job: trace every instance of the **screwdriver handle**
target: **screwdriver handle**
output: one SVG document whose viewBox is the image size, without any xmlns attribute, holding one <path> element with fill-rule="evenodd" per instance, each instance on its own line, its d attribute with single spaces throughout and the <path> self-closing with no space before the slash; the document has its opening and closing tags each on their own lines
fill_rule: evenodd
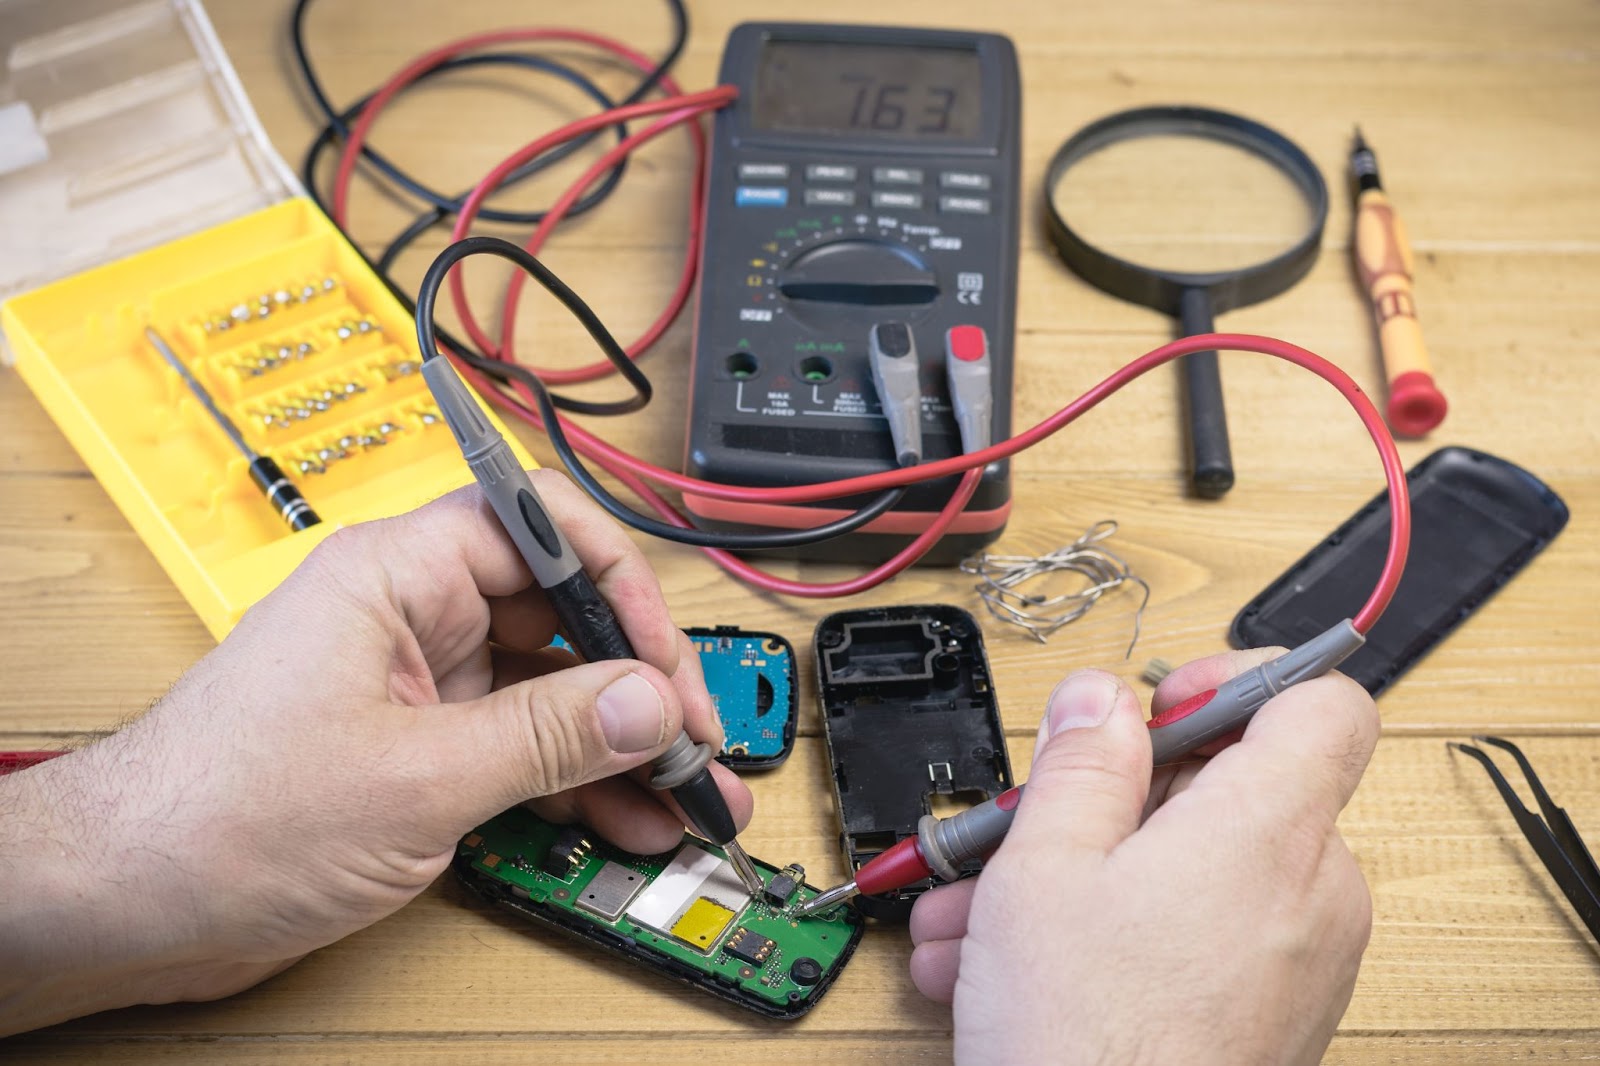
<svg viewBox="0 0 1600 1066">
<path fill-rule="evenodd" d="M 264 493 L 292 530 L 297 531 L 319 524 L 321 519 L 305 499 L 299 489 L 289 480 L 275 461 L 268 457 L 258 455 L 247 465 L 251 478 Z"/>
<path fill-rule="evenodd" d="M 1361 190 L 1357 202 L 1354 247 L 1358 271 L 1377 323 L 1379 344 L 1389 388 L 1386 418 L 1396 434 L 1414 438 L 1424 436 L 1444 419 L 1449 404 L 1434 382 L 1430 360 L 1417 316 L 1413 294 L 1414 262 L 1404 226 L 1383 191 L 1377 187 Z"/>
</svg>

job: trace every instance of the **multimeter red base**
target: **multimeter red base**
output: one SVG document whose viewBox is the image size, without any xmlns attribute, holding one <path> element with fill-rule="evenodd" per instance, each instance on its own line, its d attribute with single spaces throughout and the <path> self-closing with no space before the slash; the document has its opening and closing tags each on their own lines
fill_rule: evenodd
<svg viewBox="0 0 1600 1066">
<path fill-rule="evenodd" d="M 1015 50 L 1007 38 L 989 34 L 881 27 L 756 23 L 737 26 L 728 39 L 719 80 L 740 87 L 740 98 L 715 116 L 697 310 L 685 469 L 695 476 L 725 484 L 782 487 L 893 470 L 897 459 L 869 370 L 868 341 L 873 325 L 893 321 L 909 326 L 918 352 L 924 461 L 962 452 L 945 377 L 945 338 L 954 326 L 976 327 L 987 341 L 993 382 L 992 439 L 1010 436 L 1018 225 L 1020 91 Z M 912 487 L 899 507 L 856 533 L 782 554 L 820 560 L 881 561 L 928 527 L 958 483 L 953 477 Z M 1008 463 L 991 464 L 963 514 L 924 561 L 949 565 L 998 538 L 1011 509 Z M 801 528 L 819 524 L 862 506 L 864 497 L 800 506 L 735 504 L 686 493 L 684 503 L 706 528 Z"/>
</svg>

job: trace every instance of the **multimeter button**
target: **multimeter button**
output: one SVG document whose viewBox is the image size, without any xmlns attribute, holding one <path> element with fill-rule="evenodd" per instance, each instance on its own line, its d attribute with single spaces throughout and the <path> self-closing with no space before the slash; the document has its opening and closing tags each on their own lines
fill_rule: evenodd
<svg viewBox="0 0 1600 1066">
<path fill-rule="evenodd" d="M 784 163 L 741 163 L 738 167 L 738 177 L 740 181 L 783 180 L 789 176 L 789 165 Z"/>
<path fill-rule="evenodd" d="M 941 172 L 939 183 L 942 188 L 966 189 L 983 191 L 991 188 L 991 180 L 989 174 L 970 172 Z"/>
<path fill-rule="evenodd" d="M 807 181 L 828 181 L 851 182 L 855 181 L 857 174 L 857 168 L 853 165 L 825 164 L 808 164 L 805 173 Z"/>
<path fill-rule="evenodd" d="M 889 208 L 920 209 L 923 205 L 923 198 L 921 193 L 876 191 L 872 195 L 872 207 L 877 208 Z"/>
<path fill-rule="evenodd" d="M 939 208 L 942 213 L 985 215 L 990 214 L 990 199 L 982 197 L 942 196 L 939 199 Z"/>
<path fill-rule="evenodd" d="M 817 205 L 826 206 L 854 206 L 856 199 L 856 194 L 852 189 L 832 188 L 807 188 L 804 194 L 804 203 L 809 206 Z"/>
<path fill-rule="evenodd" d="M 760 206 L 783 207 L 788 203 L 788 188 L 781 186 L 738 186 L 736 190 L 736 206 Z"/>
<path fill-rule="evenodd" d="M 922 184 L 924 175 L 922 170 L 917 168 L 895 167 L 874 167 L 873 172 L 873 180 L 875 184 L 918 185 Z"/>
</svg>

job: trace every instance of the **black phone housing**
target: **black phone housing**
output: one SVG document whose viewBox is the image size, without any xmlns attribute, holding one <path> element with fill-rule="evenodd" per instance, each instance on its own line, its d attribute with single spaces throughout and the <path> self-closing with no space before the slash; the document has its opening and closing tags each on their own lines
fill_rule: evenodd
<svg viewBox="0 0 1600 1066">
<path fill-rule="evenodd" d="M 876 607 L 825 616 L 815 631 L 815 654 L 822 716 L 845 857 L 851 871 L 904 838 L 915 835 L 919 819 L 932 812 L 932 796 L 947 795 L 975 804 L 995 797 L 1014 784 L 980 628 L 969 613 L 951 605 Z M 927 881 L 899 892 L 857 899 L 858 910 L 870 918 L 905 921 L 916 896 L 931 886 Z M 982 865 L 975 860 L 963 868 L 963 875 L 975 874 Z"/>
<path fill-rule="evenodd" d="M 1414 522 L 1407 566 L 1392 603 L 1367 636 L 1367 643 L 1339 667 L 1376 697 L 1509 580 L 1559 533 L 1570 517 L 1566 504 L 1537 477 L 1512 463 L 1481 451 L 1452 446 L 1433 452 L 1407 473 Z M 1235 647 L 1295 646 L 1356 612 L 1375 583 L 1385 558 L 1390 522 L 1388 492 L 1374 498 L 1244 607 L 1233 621 L 1229 639 Z"/>
</svg>

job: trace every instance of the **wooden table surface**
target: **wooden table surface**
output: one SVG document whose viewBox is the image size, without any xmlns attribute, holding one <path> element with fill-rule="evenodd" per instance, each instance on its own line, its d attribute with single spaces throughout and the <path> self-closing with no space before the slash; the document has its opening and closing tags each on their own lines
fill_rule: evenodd
<svg viewBox="0 0 1600 1066">
<path fill-rule="evenodd" d="M 1342 825 L 1374 891 L 1375 927 L 1357 991 L 1327 1061 L 1466 1063 L 1600 1058 L 1600 959 L 1477 768 L 1446 752 L 1444 740 L 1486 730 L 1519 738 L 1577 824 L 1600 844 L 1599 590 L 1600 406 L 1590 395 L 1600 353 L 1600 7 L 1585 0 L 1305 4 L 1139 0 L 1043 4 L 887 0 L 870 9 L 874 21 L 998 29 L 1018 42 L 1025 90 L 1025 201 L 1017 353 L 1017 424 L 1030 424 L 1122 362 L 1169 337 L 1168 321 L 1087 288 L 1047 253 L 1038 208 L 1040 171 L 1059 140 L 1110 110 L 1157 102 L 1192 102 L 1241 111 L 1283 130 L 1308 149 L 1335 190 L 1321 261 L 1291 293 L 1224 318 L 1224 327 L 1283 336 L 1331 356 L 1374 393 L 1382 391 L 1369 319 L 1352 278 L 1342 171 L 1351 123 L 1362 123 L 1415 241 L 1420 312 L 1452 413 L 1430 441 L 1401 444 L 1408 466 L 1442 443 L 1471 444 L 1530 467 L 1569 501 L 1573 521 L 1548 551 L 1383 698 L 1384 738 Z M 442 882 L 402 912 L 228 1002 L 110 1012 L 0 1046 L 9 1061 L 473 1061 L 692 1062 L 710 1055 L 826 1063 L 944 1061 L 951 1019 L 910 987 L 903 931 L 874 929 L 830 998 L 798 1025 L 759 1022 L 553 937 L 492 916 Z M 1122 662 L 1132 603 L 1115 598 L 1043 647 L 998 624 L 986 628 L 1014 762 L 1025 769 L 1042 700 L 1068 668 L 1099 665 L 1133 678 L 1151 655 L 1178 661 L 1218 650 L 1235 609 L 1379 488 L 1375 461 L 1353 418 L 1311 377 L 1258 357 L 1224 360 L 1239 484 L 1221 503 L 1184 498 L 1175 377 L 1158 372 L 1015 462 L 1017 508 L 1000 548 L 1025 553 L 1057 547 L 1103 517 L 1122 523 L 1116 543 L 1154 590 L 1133 662 Z M 56 744 L 139 710 L 211 645 L 205 630 L 14 373 L 0 375 L 0 749 Z M 640 154 L 613 201 L 559 236 L 547 258 L 625 338 L 644 328 L 669 289 L 682 244 L 689 155 L 676 140 Z M 570 91 L 522 74 L 475 72 L 418 92 L 379 125 L 383 148 L 441 185 L 464 188 L 508 150 L 581 107 Z M 541 13 L 534 5 L 323 0 L 309 19 L 312 44 L 334 99 L 347 102 L 434 42 Z M 758 855 L 804 862 L 819 882 L 840 874 L 825 762 L 808 687 L 794 758 L 753 782 L 759 812 L 745 842 Z M 286 56 L 286 4 L 215 0 L 210 12 L 269 133 L 296 164 L 313 128 Z M 824 605 L 751 594 L 689 549 L 647 542 L 679 622 L 777 629 L 803 649 Z M 661 393 L 649 411 L 607 427 L 617 441 L 670 466 L 680 456 L 688 325 L 681 321 L 645 362 Z M 676 74 L 689 88 L 711 84 L 726 31 L 742 18 L 801 14 L 794 7 L 694 0 L 692 35 Z M 560 16 L 659 54 L 669 35 L 664 6 L 637 0 L 585 5 Z M 520 323 L 522 351 L 569 366 L 594 357 L 566 316 L 531 299 Z M 950 570 L 918 570 L 850 605 L 943 602 L 978 608 L 966 580 Z M 402 207 L 360 189 L 353 229 L 370 248 L 402 226 Z M 816 0 L 804 17 L 851 21 L 861 4 Z M 442 239 L 437 233 L 402 264 L 411 284 Z M 486 299 L 505 275 L 479 266 L 473 286 Z M 817 579 L 844 571 L 788 564 L 778 570 Z M 626 72 L 594 63 L 605 85 L 626 87 Z M 548 182 L 529 188 L 524 203 L 551 196 Z"/>
</svg>

